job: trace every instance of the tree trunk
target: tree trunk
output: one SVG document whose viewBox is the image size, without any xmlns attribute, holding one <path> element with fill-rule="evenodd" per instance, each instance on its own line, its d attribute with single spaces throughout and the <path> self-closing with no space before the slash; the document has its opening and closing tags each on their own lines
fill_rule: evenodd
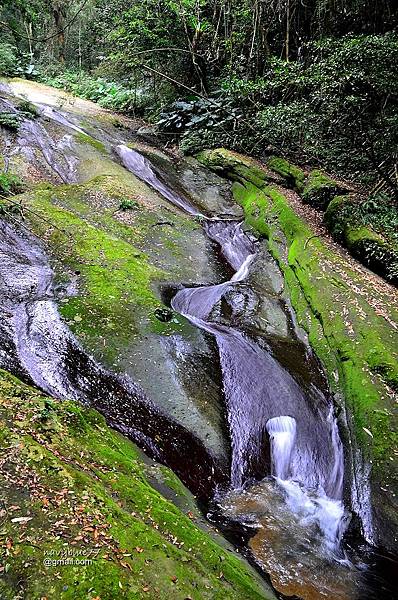
<svg viewBox="0 0 398 600">
<path fill-rule="evenodd" d="M 53 2 L 53 17 L 57 34 L 56 40 L 57 42 L 57 50 L 58 58 L 61 63 L 65 63 L 65 34 L 64 30 L 65 24 L 66 10 L 65 3 L 61 1 L 57 0 Z"/>
</svg>

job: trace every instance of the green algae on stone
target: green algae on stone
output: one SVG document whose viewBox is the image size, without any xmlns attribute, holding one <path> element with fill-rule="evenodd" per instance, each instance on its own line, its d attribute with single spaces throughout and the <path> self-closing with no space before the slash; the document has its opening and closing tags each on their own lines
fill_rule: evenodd
<svg viewBox="0 0 398 600">
<path fill-rule="evenodd" d="M 0 442 L 3 447 L 3 460 L 0 469 L 2 511 L 6 514 L 2 516 L 0 561 L 3 568 L 0 580 L 0 595 L 3 600 L 10 600 L 22 594 L 26 598 L 46 597 L 50 600 L 87 600 L 99 596 L 102 600 L 152 598 L 166 599 L 191 597 L 195 600 L 209 599 L 274 598 L 253 570 L 236 555 L 224 549 L 171 502 L 167 500 L 148 483 L 147 466 L 142 462 L 139 451 L 130 441 L 107 427 L 102 416 L 73 402 L 51 400 L 1 370 L 0 375 Z"/>
<path fill-rule="evenodd" d="M 345 245 L 356 258 L 393 283 L 398 284 L 398 249 L 394 243 L 373 230 L 371 226 L 363 224 L 355 211 L 355 200 L 349 196 L 336 196 L 330 203 L 325 213 L 324 218 L 325 223 L 335 239 Z"/>
<path fill-rule="evenodd" d="M 100 152 L 106 154 L 106 149 L 104 144 L 98 140 L 86 134 L 78 132 L 74 137 L 76 141 L 82 144 L 87 144 L 91 146 Z"/>
<path fill-rule="evenodd" d="M 267 162 L 267 166 L 272 170 L 282 176 L 285 180 L 288 186 L 294 188 L 300 193 L 304 190 L 305 175 L 304 171 L 298 167 L 292 164 L 286 160 L 282 158 L 274 156 L 270 158 Z"/>
<path fill-rule="evenodd" d="M 311 205 L 311 206 L 325 210 L 334 197 L 342 193 L 341 185 L 320 170 L 312 170 L 309 174 L 302 192 L 302 196 L 303 202 Z"/>
<path fill-rule="evenodd" d="M 29 214 L 31 224 L 38 235 L 46 240 L 56 257 L 71 274 L 76 274 L 80 289 L 77 296 L 71 297 L 60 305 L 61 312 L 68 321 L 73 331 L 94 342 L 102 337 L 108 340 L 102 351 L 111 362 L 115 356 L 117 346 L 127 344 L 132 335 L 143 327 L 149 330 L 151 323 L 160 330 L 153 311 L 163 305 L 153 291 L 153 282 L 164 277 L 163 273 L 149 262 L 145 254 L 132 244 L 133 233 L 127 240 L 130 230 L 122 224 L 115 222 L 109 232 L 99 216 L 96 224 L 90 224 L 82 213 L 89 208 L 80 199 L 86 188 L 78 186 L 59 186 L 55 188 L 39 189 L 27 196 L 27 201 L 35 212 Z M 176 324 L 163 324 L 163 331 L 171 330 Z M 63 208 L 62 203 L 69 205 L 69 209 Z M 44 220 L 36 216 L 43 215 Z"/>
<path fill-rule="evenodd" d="M 205 166 L 207 166 L 216 172 L 222 175 L 227 175 L 236 180 L 240 178 L 247 180 L 260 187 L 267 182 L 268 176 L 261 167 L 255 160 L 248 157 L 243 157 L 235 152 L 218 148 L 214 150 L 206 150 L 199 153 L 196 157 L 199 162 Z"/>
</svg>

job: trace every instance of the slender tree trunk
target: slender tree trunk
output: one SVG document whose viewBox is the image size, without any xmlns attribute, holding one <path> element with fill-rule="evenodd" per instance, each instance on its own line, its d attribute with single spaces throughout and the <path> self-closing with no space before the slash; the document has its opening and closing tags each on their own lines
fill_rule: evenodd
<svg viewBox="0 0 398 600">
<path fill-rule="evenodd" d="M 286 13 L 286 24 L 285 45 L 285 57 L 287 62 L 289 61 L 290 47 L 290 17 L 291 19 L 290 13 L 291 11 L 290 0 L 287 0 Z"/>
<path fill-rule="evenodd" d="M 58 58 L 61 63 L 65 63 L 65 34 L 64 30 L 65 22 L 66 11 L 66 7 L 65 3 L 61 0 L 55 0 L 53 3 L 53 17 L 57 34 L 56 38 L 57 42 Z"/>
<path fill-rule="evenodd" d="M 24 23 L 27 35 L 29 48 L 30 62 L 30 64 L 33 64 L 34 59 L 33 44 L 32 46 L 33 30 L 32 23 L 28 23 Z"/>
</svg>

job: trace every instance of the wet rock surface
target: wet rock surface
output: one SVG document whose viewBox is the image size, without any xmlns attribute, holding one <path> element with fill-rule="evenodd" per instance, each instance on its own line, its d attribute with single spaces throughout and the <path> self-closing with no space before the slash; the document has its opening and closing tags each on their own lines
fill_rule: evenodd
<svg viewBox="0 0 398 600">
<path fill-rule="evenodd" d="M 236 517 L 222 493 L 231 480 L 240 521 L 254 519 L 259 530 L 249 544 L 261 567 L 270 573 L 277 590 L 312 600 L 319 592 L 341 599 L 356 597 L 363 583 L 352 583 L 345 564 L 337 564 L 329 552 L 316 562 L 306 558 L 306 551 L 329 536 L 335 551 L 344 532 L 346 518 L 343 505 L 343 454 L 327 381 L 302 329 L 298 328 L 280 265 L 288 260 L 287 235 L 280 229 L 270 247 L 279 264 L 239 220 L 243 210 L 233 202 L 229 184 L 189 160 L 178 163 L 162 151 L 141 145 L 131 124 L 113 125 L 109 114 L 89 104 L 69 104 L 48 88 L 42 100 L 37 86 L 15 82 L 1 91 L 9 103 L 16 92 L 38 102 L 41 115 L 37 121 L 23 120 L 19 133 L 7 135 L 2 149 L 10 165 L 33 185 L 40 179 L 56 184 L 29 190 L 21 199 L 26 205 L 26 223 L 40 238 L 39 242 L 19 227 L 24 223 L 2 224 L 2 295 L 6 308 L 1 321 L 2 365 L 56 397 L 76 399 L 99 409 L 111 424 L 175 470 L 193 491 L 206 500 L 218 488 L 220 504 L 231 519 Z M 239 156 L 233 156 L 239 182 L 250 174 L 250 194 L 267 181 L 267 175 L 249 161 L 241 166 Z M 270 518 L 271 506 L 303 518 L 295 526 L 293 559 L 287 549 L 291 543 L 281 520 Z M 248 501 L 245 487 L 271 473 L 277 478 L 254 490 L 255 498 Z M 264 204 L 247 216 L 247 223 L 255 226 Z M 329 572 L 315 582 L 310 581 L 315 567 Z M 309 546 L 298 544 L 297 531 L 305 532 Z M 346 450 L 344 459 L 347 474 L 353 461 Z M 264 526 L 262 504 L 271 498 Z M 271 543 L 272 553 L 263 551 Z"/>
</svg>

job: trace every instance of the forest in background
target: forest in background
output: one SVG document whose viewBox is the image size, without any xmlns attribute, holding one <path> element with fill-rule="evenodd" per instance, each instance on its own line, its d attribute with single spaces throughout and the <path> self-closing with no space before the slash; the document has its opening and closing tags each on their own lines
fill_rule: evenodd
<svg viewBox="0 0 398 600">
<path fill-rule="evenodd" d="M 361 201 L 344 207 L 345 215 L 386 235 L 396 248 L 398 242 L 397 185 L 398 94 L 398 36 L 396 30 L 396 14 L 392 0 L 369 1 L 347 0 L 270 0 L 144 0 L 136 3 L 125 0 L 74 0 L 68 3 L 57 0 L 7 0 L 0 3 L 1 40 L 0 49 L 0 75 L 33 78 L 97 102 L 105 107 L 139 117 L 156 125 L 166 144 L 177 144 L 184 154 L 194 154 L 204 148 L 225 146 L 262 159 L 277 154 L 306 167 L 321 167 L 338 178 L 348 179 L 355 184 Z"/>
</svg>

